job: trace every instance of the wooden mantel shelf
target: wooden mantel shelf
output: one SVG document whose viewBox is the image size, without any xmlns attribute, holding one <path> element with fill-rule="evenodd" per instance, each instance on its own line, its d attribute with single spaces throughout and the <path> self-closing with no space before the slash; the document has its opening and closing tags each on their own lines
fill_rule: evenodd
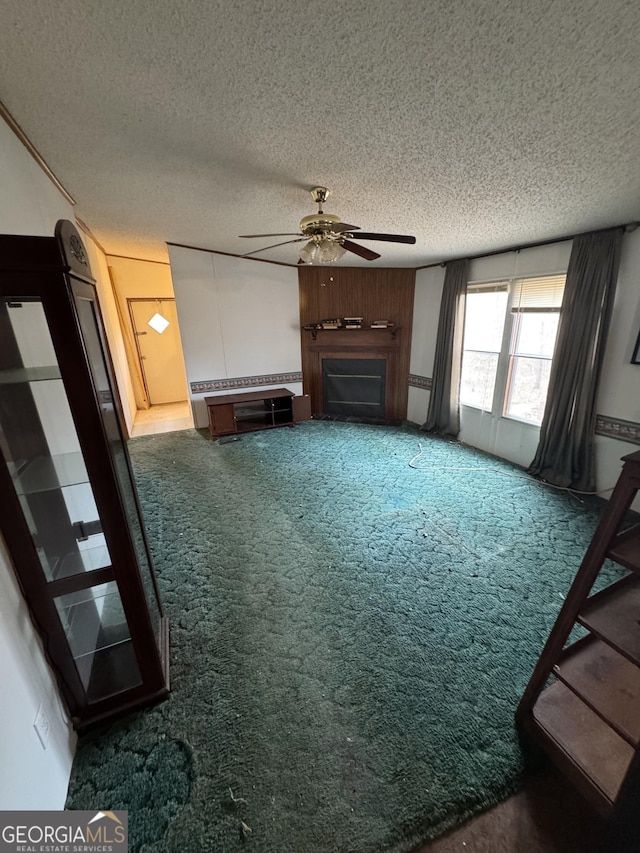
<svg viewBox="0 0 640 853">
<path fill-rule="evenodd" d="M 400 330 L 396 327 L 389 329 L 372 329 L 367 327 L 359 329 L 309 329 L 303 330 L 304 334 L 311 337 L 313 342 L 310 347 L 320 346 L 324 349 L 328 347 L 364 347 L 368 349 L 395 349 L 398 345 L 398 337 Z"/>
</svg>

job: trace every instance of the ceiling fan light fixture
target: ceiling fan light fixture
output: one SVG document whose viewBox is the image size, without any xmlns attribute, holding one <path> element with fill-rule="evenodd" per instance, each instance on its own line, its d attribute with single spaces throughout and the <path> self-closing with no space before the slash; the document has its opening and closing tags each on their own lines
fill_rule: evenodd
<svg viewBox="0 0 640 853">
<path fill-rule="evenodd" d="M 318 251 L 318 246 L 312 239 L 301 248 L 299 254 L 300 260 L 308 264 L 312 264 L 317 259 Z"/>
<path fill-rule="evenodd" d="M 326 239 L 320 242 L 318 249 L 318 259 L 320 263 L 334 263 L 341 259 L 347 250 L 338 241 Z"/>
</svg>

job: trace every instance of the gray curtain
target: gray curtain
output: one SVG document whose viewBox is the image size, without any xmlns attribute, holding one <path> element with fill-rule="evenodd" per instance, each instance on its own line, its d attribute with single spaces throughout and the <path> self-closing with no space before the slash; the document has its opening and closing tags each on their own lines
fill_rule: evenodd
<svg viewBox="0 0 640 853">
<path fill-rule="evenodd" d="M 422 429 L 428 431 L 457 437 L 460 428 L 459 413 L 459 397 L 467 281 L 469 263 L 468 258 L 447 263 L 440 311 L 431 391 L 427 419 Z"/>
<path fill-rule="evenodd" d="M 546 405 L 536 455 L 528 470 L 531 474 L 556 485 L 582 491 L 595 491 L 594 446 L 597 390 L 611 317 L 619 264 L 623 229 L 618 228 L 594 233 L 575 238 L 569 263 Z"/>
</svg>

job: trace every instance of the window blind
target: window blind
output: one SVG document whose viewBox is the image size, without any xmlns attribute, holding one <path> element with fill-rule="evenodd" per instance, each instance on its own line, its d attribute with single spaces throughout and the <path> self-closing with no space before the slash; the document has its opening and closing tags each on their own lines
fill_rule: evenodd
<svg viewBox="0 0 640 853">
<path fill-rule="evenodd" d="M 471 294 L 498 292 L 503 292 L 508 290 L 508 282 L 494 282 L 490 283 L 469 284 L 466 291 Z"/>
<path fill-rule="evenodd" d="M 520 279 L 513 282 L 512 312 L 543 311 L 548 310 L 559 311 L 562 301 L 566 275 L 555 275 L 544 277 Z"/>
</svg>

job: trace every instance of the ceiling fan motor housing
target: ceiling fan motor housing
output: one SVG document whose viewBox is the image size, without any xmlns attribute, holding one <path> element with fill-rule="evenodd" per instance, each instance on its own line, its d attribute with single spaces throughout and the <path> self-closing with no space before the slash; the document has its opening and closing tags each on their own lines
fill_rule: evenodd
<svg viewBox="0 0 640 853">
<path fill-rule="evenodd" d="M 341 220 L 338 216 L 325 213 L 319 213 L 304 217 L 300 222 L 300 230 L 303 235 L 311 237 L 315 235 L 324 235 L 332 232 L 335 225 L 340 224 Z"/>
</svg>

